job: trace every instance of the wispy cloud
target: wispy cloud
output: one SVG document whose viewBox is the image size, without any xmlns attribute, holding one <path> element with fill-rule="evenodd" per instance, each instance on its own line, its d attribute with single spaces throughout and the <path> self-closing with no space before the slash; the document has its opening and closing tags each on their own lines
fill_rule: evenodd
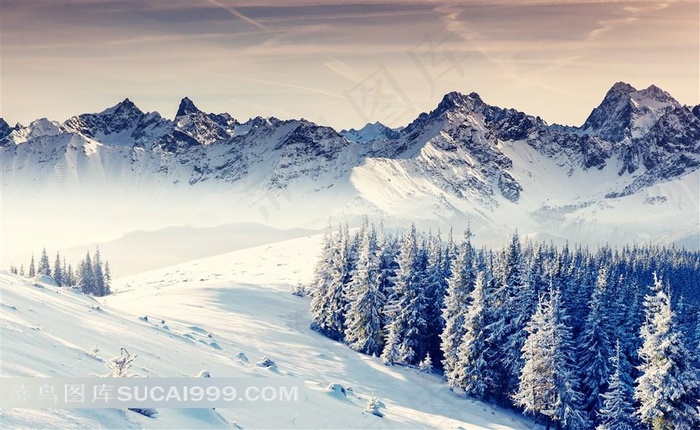
<svg viewBox="0 0 700 430">
<path fill-rule="evenodd" d="M 231 5 L 225 3 L 225 0 L 207 0 L 209 4 L 210 4 L 222 9 L 227 12 L 231 15 L 240 19 L 258 28 L 268 32 L 272 32 L 274 31 L 263 24 L 247 16 L 239 11 Z"/>
<path fill-rule="evenodd" d="M 636 3 L 632 6 L 626 6 L 621 9 L 626 14 L 618 18 L 610 19 L 606 19 L 598 21 L 599 27 L 591 31 L 588 35 L 587 40 L 590 41 L 598 38 L 602 36 L 606 33 L 620 26 L 632 23 L 640 19 L 643 15 L 650 14 L 660 11 L 669 7 L 670 3 L 666 2 L 667 3 L 660 3 L 644 4 Z"/>
<path fill-rule="evenodd" d="M 335 93 L 312 87 L 281 81 L 268 80 L 250 77 L 234 76 L 227 76 L 233 79 L 248 82 L 262 84 L 269 86 L 288 88 L 308 93 L 313 93 L 339 99 L 343 99 L 343 96 Z"/>
</svg>

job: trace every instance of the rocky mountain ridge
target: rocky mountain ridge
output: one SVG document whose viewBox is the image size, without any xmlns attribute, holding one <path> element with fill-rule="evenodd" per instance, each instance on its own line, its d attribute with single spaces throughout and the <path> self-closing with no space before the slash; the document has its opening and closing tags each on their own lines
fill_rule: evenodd
<svg viewBox="0 0 700 430">
<path fill-rule="evenodd" d="M 614 206 L 613 200 L 646 193 L 655 203 L 663 201 L 652 188 L 688 177 L 696 178 L 700 167 L 700 107 L 683 106 L 669 94 L 653 85 L 641 91 L 618 81 L 579 128 L 548 123 L 541 118 L 512 109 L 489 105 L 477 94 L 448 93 L 433 111 L 423 113 L 405 127 L 394 130 L 375 122 L 359 130 L 337 130 L 302 119 L 253 118 L 242 122 L 225 113 L 218 114 L 202 112 L 188 97 L 183 98 L 173 119 L 164 118 L 158 112 L 144 112 L 128 99 L 100 112 L 75 116 L 61 123 L 42 118 L 26 126 L 10 126 L 0 119 L 0 145 L 3 192 L 42 192 L 60 186 L 62 190 L 100 188 L 100 184 L 133 189 L 149 185 L 203 187 L 276 198 L 284 194 L 292 208 L 291 194 L 327 203 L 324 209 L 421 218 L 453 219 L 477 217 L 488 223 L 513 203 L 531 219 L 541 222 L 543 211 L 549 213 L 552 205 L 567 216 L 591 205 Z M 553 192 L 553 178 L 570 186 Z"/>
</svg>

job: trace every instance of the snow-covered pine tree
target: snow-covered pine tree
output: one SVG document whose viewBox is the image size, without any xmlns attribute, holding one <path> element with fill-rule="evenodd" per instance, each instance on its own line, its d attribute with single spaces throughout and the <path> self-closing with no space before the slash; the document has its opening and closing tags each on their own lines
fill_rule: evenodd
<svg viewBox="0 0 700 430">
<path fill-rule="evenodd" d="M 354 263 L 350 254 L 351 250 L 351 242 L 347 226 L 340 228 L 336 238 L 330 242 L 330 246 L 324 246 L 324 255 L 320 264 L 322 268 L 317 271 L 317 284 L 314 290 L 314 295 L 311 306 L 314 319 L 312 327 L 332 339 L 341 341 L 344 337 L 345 323 L 345 312 L 347 304 L 345 289 L 350 281 Z"/>
<path fill-rule="evenodd" d="M 383 310 L 386 300 L 379 284 L 380 258 L 375 229 L 371 226 L 364 229 L 359 249 L 359 256 L 354 274 L 346 290 L 346 298 L 348 302 L 347 312 L 345 318 L 345 340 L 352 349 L 371 355 L 381 354 L 384 342 L 382 328 L 383 318 Z"/>
<path fill-rule="evenodd" d="M 542 243 L 535 244 L 528 242 L 524 253 L 528 255 L 527 262 L 528 283 L 531 289 L 534 297 L 538 297 L 542 293 L 547 293 L 549 286 L 549 282 L 546 273 L 547 269 L 547 265 L 552 263 L 556 251 L 553 249 L 546 249 Z"/>
<path fill-rule="evenodd" d="M 32 278 L 36 276 L 35 262 L 34 259 L 34 255 L 32 254 L 28 271 L 28 275 L 31 279 Z"/>
<path fill-rule="evenodd" d="M 95 296 L 102 296 L 106 295 L 105 285 L 101 257 L 99 247 L 97 247 L 94 254 L 93 259 L 93 267 L 95 283 Z"/>
<path fill-rule="evenodd" d="M 609 293 L 608 284 L 608 268 L 604 266 L 599 269 L 595 288 L 589 302 L 589 311 L 577 343 L 579 354 L 579 368 L 582 388 L 583 402 L 590 419 L 595 420 L 602 405 L 601 393 L 605 391 L 608 377 L 610 373 L 608 366 L 609 357 L 613 354 L 612 345 L 610 339 L 610 327 L 608 321 L 610 310 L 608 305 L 612 298 Z"/>
<path fill-rule="evenodd" d="M 386 343 L 382 355 L 382 360 L 388 364 L 417 364 L 420 359 L 426 353 L 425 343 L 427 324 L 425 317 L 425 311 L 426 307 L 424 290 L 420 282 L 421 276 L 419 272 L 419 253 L 415 225 L 412 225 L 411 230 L 402 237 L 398 261 L 399 267 L 394 292 L 394 301 L 387 305 L 395 317 L 389 326 Z"/>
<path fill-rule="evenodd" d="M 397 329 L 392 322 L 387 329 L 386 333 L 386 337 L 383 350 L 382 349 L 381 359 L 386 365 L 403 364 L 402 360 L 401 351 L 399 351 L 401 338 L 398 328 Z M 391 306 L 390 302 L 387 306 Z"/>
<path fill-rule="evenodd" d="M 507 247 L 499 254 L 498 269 L 494 276 L 494 293 L 492 303 L 492 315 L 494 319 L 490 321 L 488 328 L 489 335 L 488 342 L 492 347 L 490 359 L 498 359 L 503 374 L 498 378 L 503 386 L 502 393 L 510 393 L 516 390 L 518 385 L 518 380 L 523 363 L 520 353 L 527 334 L 524 329 L 529 319 L 534 312 L 537 303 L 537 299 L 527 281 L 529 277 L 526 272 L 526 266 L 523 260 L 519 235 L 515 233 Z"/>
<path fill-rule="evenodd" d="M 697 369 L 693 366 L 692 358 L 684 343 L 683 336 L 676 324 L 669 297 L 663 289 L 661 280 L 654 275 L 654 283 L 651 294 L 647 295 L 644 304 L 646 312 L 646 321 L 640 330 L 643 344 L 638 353 L 642 363 L 639 368 L 643 374 L 637 379 L 634 397 L 639 403 L 637 414 L 642 422 L 656 430 L 687 429 L 700 429 L 700 411 L 698 411 L 698 398 L 700 398 L 700 376 Z"/>
<path fill-rule="evenodd" d="M 419 364 L 419 367 L 418 365 L 420 371 L 426 373 L 432 373 L 433 371 L 432 359 L 429 352 L 428 352 L 425 357 Z"/>
<path fill-rule="evenodd" d="M 474 250 L 471 244 L 471 230 L 466 230 L 464 240 L 459 246 L 452 269 L 452 273 L 447 281 L 448 285 L 442 315 L 445 325 L 441 335 L 441 349 L 444 357 L 442 364 L 447 385 L 452 388 L 456 386 L 456 377 L 455 370 L 458 359 L 457 352 L 465 332 L 466 327 L 464 321 L 470 294 L 474 286 L 476 276 Z"/>
<path fill-rule="evenodd" d="M 78 283 L 81 287 L 81 290 L 86 294 L 96 294 L 96 287 L 95 274 L 93 266 L 91 257 L 89 251 L 87 251 L 85 259 L 81 262 L 80 266 Z"/>
<path fill-rule="evenodd" d="M 20 264 L 19 272 L 19 276 L 25 277 L 23 276 L 25 276 L 25 272 L 23 263 Z"/>
<path fill-rule="evenodd" d="M 518 391 L 513 395 L 514 403 L 523 408 L 525 413 L 529 413 L 544 417 L 547 429 L 553 421 L 558 429 L 562 427 L 573 430 L 589 428 L 583 413 L 580 409 L 580 394 L 575 390 L 577 382 L 572 363 L 568 359 L 571 349 L 571 332 L 567 324 L 567 317 L 562 305 L 559 290 L 552 288 L 548 296 L 541 295 L 535 312 L 526 326 L 527 337 L 522 349 L 523 367 L 520 374 Z"/>
<path fill-rule="evenodd" d="M 598 412 L 598 420 L 600 423 L 595 430 L 634 430 L 640 428 L 639 424 L 634 415 L 634 410 L 632 402 L 633 387 L 627 384 L 623 375 L 624 369 L 623 361 L 626 359 L 621 350 L 620 341 L 616 341 L 615 353 L 610 357 L 611 367 L 611 373 L 608 380 L 608 387 L 606 392 L 601 395 L 603 402 L 602 406 Z"/>
<path fill-rule="evenodd" d="M 426 344 L 426 349 L 431 356 L 440 361 L 443 359 L 441 348 L 441 336 L 444 326 L 444 321 L 442 317 L 442 312 L 447 286 L 448 273 L 450 268 L 449 263 L 445 262 L 446 254 L 446 250 L 443 244 L 439 231 L 437 236 L 428 238 L 426 254 L 427 258 L 427 262 L 422 282 L 425 291 L 426 301 L 426 321 L 427 325 L 426 330 L 427 335 Z"/>
<path fill-rule="evenodd" d="M 475 285 L 469 296 L 469 304 L 463 319 L 463 336 L 457 350 L 457 360 L 450 376 L 448 376 L 448 382 L 465 390 L 466 394 L 477 399 L 484 399 L 489 390 L 489 386 L 492 380 L 490 373 L 490 368 L 485 357 L 486 345 L 485 339 L 486 335 L 485 329 L 486 321 L 486 289 L 488 284 L 485 278 L 485 273 L 481 270 L 477 275 Z"/>
<path fill-rule="evenodd" d="M 384 294 L 388 303 L 395 301 L 394 287 L 396 279 L 396 272 L 398 269 L 398 265 L 397 261 L 399 252 L 398 240 L 394 235 L 387 236 L 382 225 L 380 224 L 379 236 L 380 256 L 380 262 L 379 281 L 380 289 Z M 385 334 L 387 328 L 395 316 L 388 307 L 384 307 L 383 324 L 385 328 Z"/>
<path fill-rule="evenodd" d="M 37 269 L 37 275 L 45 275 L 49 276 L 51 275 L 51 271 L 49 259 L 45 248 L 43 248 L 42 252 Z"/>
<path fill-rule="evenodd" d="M 55 262 L 54 264 L 53 277 L 54 280 L 58 286 L 62 286 L 65 285 L 65 280 L 64 278 L 62 269 L 60 256 L 58 252 L 57 251 Z"/>
<path fill-rule="evenodd" d="M 64 283 L 65 286 L 69 286 L 72 285 L 71 282 L 70 275 L 68 272 L 68 266 L 67 266 L 65 257 L 63 257 L 62 262 L 62 266 L 61 270 Z"/>
<path fill-rule="evenodd" d="M 105 261 L 104 268 L 104 289 L 105 295 L 107 295 L 111 294 L 111 273 L 109 263 L 106 259 Z"/>
<path fill-rule="evenodd" d="M 336 251 L 332 228 L 329 224 L 324 234 L 324 239 L 320 257 L 316 266 L 314 280 L 310 288 L 312 298 L 310 307 L 312 316 L 312 328 L 323 333 L 325 329 L 326 316 L 328 312 L 329 300 L 329 291 L 332 279 L 331 274 L 333 270 L 333 256 Z"/>
<path fill-rule="evenodd" d="M 70 263 L 67 267 L 66 274 L 67 285 L 73 286 L 77 284 L 77 280 L 71 264 Z"/>
</svg>

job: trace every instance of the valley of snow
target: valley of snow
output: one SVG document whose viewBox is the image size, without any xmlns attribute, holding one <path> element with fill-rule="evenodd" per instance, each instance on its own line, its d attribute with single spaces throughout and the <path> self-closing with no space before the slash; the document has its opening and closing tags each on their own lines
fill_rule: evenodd
<svg viewBox="0 0 700 430">
<path fill-rule="evenodd" d="M 125 348 L 137 357 L 131 372 L 146 377 L 194 377 L 206 369 L 213 378 L 242 376 L 301 381 L 304 387 L 301 402 L 270 406 L 264 404 L 248 409 L 233 408 L 201 409 L 160 409 L 154 419 L 127 410 L 107 409 L 38 410 L 8 409 L 0 411 L 1 428 L 292 428 L 409 428 L 530 429 L 534 424 L 517 414 L 451 393 L 443 384 L 440 377 L 401 367 L 384 366 L 379 359 L 359 354 L 310 330 L 309 300 L 290 294 L 293 286 L 311 281 L 322 238 L 320 234 L 267 244 L 114 280 L 114 294 L 100 299 L 0 272 L 0 312 L 2 327 L 2 376 L 64 377 L 69 376 L 103 376 L 109 372 L 104 363 Z M 372 393 L 385 405 L 383 419 L 362 411 Z M 334 382 L 352 389 L 347 398 L 339 397 L 326 388 Z M 265 355 L 276 362 L 277 370 L 255 365 Z"/>
</svg>

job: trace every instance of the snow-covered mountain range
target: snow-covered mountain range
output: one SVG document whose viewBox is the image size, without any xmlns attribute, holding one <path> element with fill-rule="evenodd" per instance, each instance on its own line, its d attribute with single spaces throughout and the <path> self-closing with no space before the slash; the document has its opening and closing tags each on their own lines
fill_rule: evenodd
<svg viewBox="0 0 700 430">
<path fill-rule="evenodd" d="M 654 86 L 639 91 L 626 83 L 615 83 L 581 127 L 550 125 L 539 117 L 486 104 L 478 94 L 448 93 L 433 111 L 421 114 L 404 128 L 392 129 L 375 122 L 359 130 L 339 131 L 302 119 L 253 118 L 241 123 L 227 114 L 204 113 L 188 97 L 182 100 L 173 120 L 154 112 L 144 112 L 127 99 L 101 112 L 74 116 L 61 123 L 44 118 L 12 128 L 0 118 L 1 189 L 6 202 L 18 202 L 9 217 L 26 218 L 27 201 L 56 197 L 57 206 L 89 202 L 105 215 L 126 206 L 161 213 L 159 226 L 205 220 L 209 223 L 264 220 L 271 225 L 310 227 L 327 221 L 329 215 L 347 217 L 369 214 L 399 221 L 413 220 L 454 225 L 469 223 L 482 238 L 502 239 L 515 229 L 548 238 L 588 242 L 621 242 L 655 240 L 699 247 L 700 107 L 683 106 L 666 92 Z"/>
</svg>

